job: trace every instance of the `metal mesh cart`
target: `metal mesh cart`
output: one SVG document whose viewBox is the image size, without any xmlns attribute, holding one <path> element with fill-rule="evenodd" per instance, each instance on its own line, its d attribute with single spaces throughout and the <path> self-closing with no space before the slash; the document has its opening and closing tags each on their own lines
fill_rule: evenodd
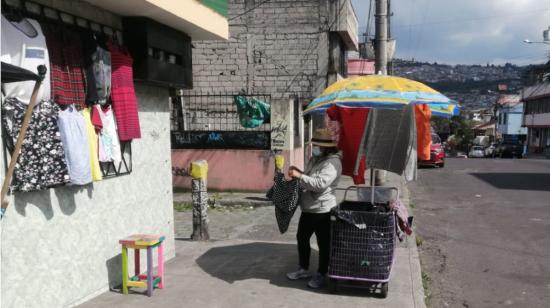
<svg viewBox="0 0 550 308">
<path fill-rule="evenodd" d="M 359 284 L 363 286 L 367 285 L 374 292 L 380 289 L 379 294 L 383 297 L 387 296 L 389 279 L 394 258 L 394 253 L 396 242 L 396 217 L 394 211 L 390 209 L 390 203 L 398 199 L 398 189 L 394 187 L 375 187 L 374 204 L 370 203 L 372 187 L 349 187 L 346 192 L 343 202 L 333 209 L 331 213 L 331 243 L 329 273 L 328 272 L 330 292 L 335 292 L 339 283 L 344 282 L 355 282 L 355 285 L 362 282 L 369 282 Z M 354 201 L 348 199 L 348 193 L 352 188 L 357 190 L 358 200 Z"/>
</svg>

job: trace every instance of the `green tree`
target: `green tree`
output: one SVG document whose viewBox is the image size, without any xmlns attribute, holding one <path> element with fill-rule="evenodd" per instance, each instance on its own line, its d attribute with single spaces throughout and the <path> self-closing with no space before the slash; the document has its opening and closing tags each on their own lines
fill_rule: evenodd
<svg viewBox="0 0 550 308">
<path fill-rule="evenodd" d="M 432 117 L 431 122 L 432 127 L 434 131 L 438 134 L 444 134 L 448 135 L 450 132 L 450 119 L 442 117 Z"/>
<path fill-rule="evenodd" d="M 454 144 L 457 150 L 467 151 L 472 143 L 474 138 L 474 131 L 473 129 L 474 125 L 473 121 L 465 119 L 456 115 L 455 117 L 451 118 L 450 125 L 450 130 L 452 135 L 454 135 Z"/>
</svg>

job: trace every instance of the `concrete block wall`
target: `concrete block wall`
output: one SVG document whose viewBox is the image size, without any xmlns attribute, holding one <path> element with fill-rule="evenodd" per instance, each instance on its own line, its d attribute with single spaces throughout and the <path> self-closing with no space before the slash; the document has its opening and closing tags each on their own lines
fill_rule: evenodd
<svg viewBox="0 0 550 308">
<path fill-rule="evenodd" d="M 262 93 L 271 94 L 274 102 L 297 96 L 305 104 L 318 93 L 318 89 L 326 86 L 326 70 L 320 69 L 328 64 L 328 41 L 326 37 L 327 9 L 323 4 L 327 1 L 311 0 L 277 0 L 269 1 L 258 6 L 258 1 L 240 0 L 229 0 L 229 10 L 230 38 L 227 42 L 213 41 L 195 41 L 193 52 L 193 68 L 194 88 L 191 92 L 221 92 L 234 93 L 244 90 L 250 93 Z M 253 8 L 249 13 L 243 14 Z"/>
</svg>

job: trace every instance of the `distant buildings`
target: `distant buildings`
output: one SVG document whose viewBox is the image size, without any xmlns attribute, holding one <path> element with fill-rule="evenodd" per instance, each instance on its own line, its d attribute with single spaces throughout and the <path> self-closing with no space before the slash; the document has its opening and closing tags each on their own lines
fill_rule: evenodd
<svg viewBox="0 0 550 308">
<path fill-rule="evenodd" d="M 525 141 L 527 130 L 526 128 L 522 126 L 523 102 L 522 104 L 520 95 L 512 94 L 500 94 L 497 99 L 495 104 L 496 130 L 496 137 L 501 140 L 515 142 L 521 142 Z"/>
<path fill-rule="evenodd" d="M 526 68 L 508 64 L 500 66 L 494 65 L 449 65 L 434 63 L 418 62 L 396 59 L 394 62 L 394 75 L 400 76 L 420 81 L 426 83 L 461 104 L 461 109 L 463 114 L 486 108 L 492 108 L 497 97 L 497 91 L 488 91 L 496 88 L 498 84 L 505 83 L 508 91 L 512 92 L 521 90 L 522 85 L 522 75 Z"/>
<path fill-rule="evenodd" d="M 522 92 L 521 98 L 524 103 L 523 124 L 528 130 L 528 147 L 529 153 L 548 153 L 550 150 L 550 60 L 547 64 L 533 68 L 529 73 L 529 78 L 530 86 L 525 87 Z"/>
</svg>

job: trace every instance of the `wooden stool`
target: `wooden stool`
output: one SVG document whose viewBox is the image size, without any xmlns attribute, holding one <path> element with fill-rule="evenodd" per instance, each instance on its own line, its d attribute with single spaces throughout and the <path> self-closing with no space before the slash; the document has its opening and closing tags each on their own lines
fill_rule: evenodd
<svg viewBox="0 0 550 308">
<path fill-rule="evenodd" d="M 164 288 L 164 249 L 163 242 L 166 236 L 139 234 L 135 234 L 118 241 L 122 246 L 122 288 L 123 294 L 128 294 L 128 287 L 134 287 L 147 288 L 147 296 L 152 296 L 153 289 L 156 285 L 160 289 Z M 134 250 L 135 275 L 129 279 L 128 274 L 128 248 L 133 248 Z M 147 273 L 143 275 L 140 273 L 140 249 L 147 249 Z M 158 246 L 158 262 L 157 275 L 153 275 L 153 249 Z"/>
</svg>

